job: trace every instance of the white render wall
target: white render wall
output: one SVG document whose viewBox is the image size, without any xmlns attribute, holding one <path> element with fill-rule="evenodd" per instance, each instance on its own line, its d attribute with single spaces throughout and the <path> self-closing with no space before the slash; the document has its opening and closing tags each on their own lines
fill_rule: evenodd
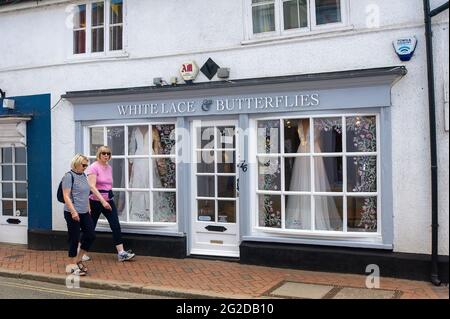
<svg viewBox="0 0 450 319">
<path fill-rule="evenodd" d="M 263 42 L 247 41 L 244 0 L 127 0 L 126 56 L 115 58 L 89 58 L 76 60 L 71 57 L 71 30 L 65 27 L 68 14 L 65 10 L 69 1 L 43 1 L 44 4 L 60 3 L 46 6 L 25 5 L 0 7 L 0 86 L 9 96 L 51 93 L 52 97 L 52 141 L 53 185 L 55 190 L 60 178 L 69 167 L 74 148 L 74 131 L 73 110 L 71 104 L 59 99 L 67 91 L 102 89 L 151 85 L 153 77 L 169 78 L 177 75 L 180 64 L 188 60 L 196 60 L 200 67 L 209 56 L 221 66 L 231 68 L 231 79 L 236 79 L 300 74 L 405 65 L 409 73 L 392 87 L 392 128 L 394 211 L 394 248 L 396 252 L 431 253 L 431 216 L 429 129 L 424 30 L 422 0 L 350 0 L 350 27 L 334 32 L 294 37 L 290 39 Z M 433 19 L 435 48 L 440 202 L 440 254 L 449 255 L 449 183 L 449 147 L 448 132 L 444 132 L 443 101 L 444 71 L 448 69 L 448 10 Z M 415 34 L 419 41 L 416 53 L 411 62 L 401 63 L 391 46 L 394 39 Z M 53 229 L 66 230 L 61 205 L 53 200 Z M 372 21 L 366 12 L 373 13 L 378 7 L 381 27 L 368 29 L 366 21 Z M 200 72 L 197 82 L 208 81 Z M 434 6 L 444 1 L 434 0 Z"/>
</svg>

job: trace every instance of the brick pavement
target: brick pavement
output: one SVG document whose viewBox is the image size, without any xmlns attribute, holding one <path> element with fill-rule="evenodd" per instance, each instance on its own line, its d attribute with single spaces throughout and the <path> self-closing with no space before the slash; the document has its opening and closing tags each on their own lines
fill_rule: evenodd
<svg viewBox="0 0 450 319">
<path fill-rule="evenodd" d="M 365 288 L 366 277 L 358 275 L 316 272 L 245 265 L 233 262 L 186 258 L 187 259 L 176 259 L 142 256 L 137 256 L 134 261 L 122 263 L 118 262 L 115 254 L 109 254 L 91 253 L 92 260 L 86 263 L 89 269 L 89 274 L 81 280 L 83 286 L 83 280 L 96 280 L 104 284 L 113 283 L 130 285 L 136 287 L 146 287 L 152 291 L 177 292 L 180 296 L 184 292 L 201 296 L 240 298 L 257 298 L 267 296 L 269 292 L 285 282 L 294 282 L 329 285 L 344 287 Z M 16 245 L 0 244 L 0 272 L 21 273 L 35 273 L 49 277 L 61 278 L 65 277 L 65 268 L 68 254 L 64 251 L 37 251 L 29 250 L 24 246 Z M 424 282 L 387 278 L 381 278 L 381 289 L 398 291 L 397 297 L 408 299 L 429 299 L 448 298 L 448 288 L 435 288 L 429 282 Z"/>
</svg>

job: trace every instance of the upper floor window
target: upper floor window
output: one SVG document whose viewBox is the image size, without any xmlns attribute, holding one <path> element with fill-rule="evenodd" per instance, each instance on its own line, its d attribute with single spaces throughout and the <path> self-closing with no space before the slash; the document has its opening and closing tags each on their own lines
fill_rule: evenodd
<svg viewBox="0 0 450 319">
<path fill-rule="evenodd" d="M 78 5 L 74 14 L 73 43 L 73 54 L 95 53 L 109 51 L 119 51 L 123 49 L 123 18 L 124 14 L 123 5 L 123 0 L 107 0 L 103 1 L 96 1 L 85 4 Z"/>
<path fill-rule="evenodd" d="M 342 24 L 344 20 L 344 7 L 347 0 L 252 0 L 252 31 L 254 35 L 267 34 L 281 34 L 287 31 L 295 30 L 300 31 L 308 31 L 332 24 Z"/>
</svg>

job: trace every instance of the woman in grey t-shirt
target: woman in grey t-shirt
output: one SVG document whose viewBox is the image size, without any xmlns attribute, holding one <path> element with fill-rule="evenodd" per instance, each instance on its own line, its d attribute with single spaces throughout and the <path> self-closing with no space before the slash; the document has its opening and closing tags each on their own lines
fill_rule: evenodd
<svg viewBox="0 0 450 319">
<path fill-rule="evenodd" d="M 95 238 L 95 230 L 92 218 L 90 213 L 91 211 L 89 201 L 90 187 L 88 183 L 86 175 L 84 173 L 89 163 L 87 158 L 81 154 L 77 154 L 72 160 L 71 165 L 72 170 L 64 175 L 62 182 L 62 186 L 65 204 L 64 207 L 64 216 L 67 224 L 69 239 L 69 245 L 68 254 L 71 259 L 72 264 L 67 271 L 81 275 L 87 274 L 87 269 L 81 260 L 82 256 L 89 250 Z M 81 240 L 80 252 L 78 252 L 78 245 Z M 82 234 L 80 241 L 80 229 Z"/>
</svg>

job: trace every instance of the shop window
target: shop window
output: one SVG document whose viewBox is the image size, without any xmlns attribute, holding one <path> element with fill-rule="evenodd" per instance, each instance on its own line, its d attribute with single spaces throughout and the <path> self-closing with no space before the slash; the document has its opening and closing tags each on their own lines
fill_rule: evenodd
<svg viewBox="0 0 450 319">
<path fill-rule="evenodd" d="M 75 6 L 73 25 L 73 54 L 97 53 L 111 51 L 119 51 L 123 50 L 123 36 L 124 14 L 124 5 L 123 0 L 107 0 L 103 1 L 96 1 Z"/>
<path fill-rule="evenodd" d="M 88 128 L 89 142 L 87 148 L 91 162 L 95 161 L 95 155 L 99 146 L 108 145 L 112 150 L 112 157 L 110 164 L 113 170 L 113 190 L 120 221 L 128 223 L 159 223 L 168 224 L 177 222 L 177 207 L 176 203 L 177 195 L 175 146 L 175 124 L 153 124 L 147 125 L 98 126 Z"/>
<path fill-rule="evenodd" d="M 28 186 L 27 179 L 27 169 L 26 148 L 22 147 L 8 147 L 4 148 L 0 148 L 0 215 L 6 217 L 28 217 L 28 204 L 27 200 L 28 196 L 27 191 Z"/>
<path fill-rule="evenodd" d="M 268 120 L 257 120 L 257 197 L 258 227 L 294 231 L 331 232 L 358 232 L 375 233 L 379 232 L 380 215 L 379 210 L 379 165 L 377 116 L 362 116 L 299 118 Z"/>
<path fill-rule="evenodd" d="M 293 31 L 310 31 L 326 26 L 332 27 L 334 25 L 343 23 L 344 19 L 344 10 L 347 0 L 251 0 L 251 20 L 252 34 L 257 36 L 260 35 L 279 35 Z"/>
</svg>

